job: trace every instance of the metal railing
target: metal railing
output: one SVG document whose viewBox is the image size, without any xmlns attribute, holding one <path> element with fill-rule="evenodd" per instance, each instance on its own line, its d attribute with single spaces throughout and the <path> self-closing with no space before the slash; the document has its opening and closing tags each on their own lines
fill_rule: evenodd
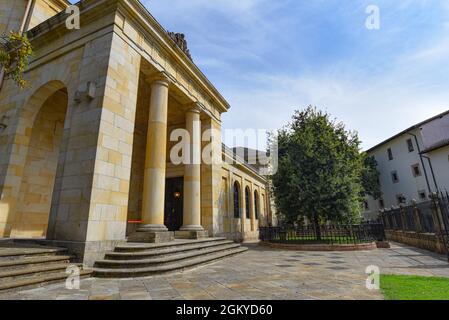
<svg viewBox="0 0 449 320">
<path fill-rule="evenodd" d="M 385 240 L 384 226 L 379 223 L 374 223 L 372 224 L 350 225 L 326 225 L 315 228 L 314 226 L 298 227 L 260 227 L 260 240 L 275 243 L 308 244 L 352 244 L 369 243 L 375 241 L 381 241 Z"/>
<path fill-rule="evenodd" d="M 394 207 L 390 209 L 381 210 L 380 217 L 385 227 L 385 230 L 390 230 L 408 232 L 413 232 L 418 235 L 427 234 L 432 234 L 443 244 L 449 260 L 449 193 L 444 194 L 440 192 L 431 195 L 431 200 L 419 203 L 413 202 L 408 206 Z"/>
</svg>

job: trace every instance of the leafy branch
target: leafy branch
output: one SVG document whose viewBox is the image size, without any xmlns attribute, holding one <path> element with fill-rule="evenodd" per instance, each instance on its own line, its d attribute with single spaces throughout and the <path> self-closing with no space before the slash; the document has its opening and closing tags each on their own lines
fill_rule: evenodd
<svg viewBox="0 0 449 320">
<path fill-rule="evenodd" d="M 14 80 L 21 89 L 27 86 L 27 82 L 23 78 L 23 74 L 28 66 L 29 60 L 33 52 L 31 44 L 27 37 L 16 32 L 12 32 L 8 35 L 0 36 L 0 65 L 4 70 L 5 78 Z"/>
</svg>

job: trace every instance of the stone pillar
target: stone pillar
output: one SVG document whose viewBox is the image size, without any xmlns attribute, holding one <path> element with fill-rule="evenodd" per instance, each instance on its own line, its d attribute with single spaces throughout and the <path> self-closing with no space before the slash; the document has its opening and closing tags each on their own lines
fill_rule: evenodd
<svg viewBox="0 0 449 320">
<path fill-rule="evenodd" d="M 168 103 L 169 81 L 168 77 L 164 73 L 160 73 L 156 78 L 152 78 L 150 107 L 148 125 L 146 152 L 142 206 L 143 210 L 142 216 L 143 224 L 128 240 L 134 242 L 163 242 L 172 241 L 174 237 L 173 233 L 168 231 L 164 223 L 165 190 L 166 176 L 167 129 Z"/>
<path fill-rule="evenodd" d="M 196 239 L 208 237 L 208 233 L 201 225 L 201 155 L 201 130 L 200 109 L 196 106 L 193 107 L 186 112 L 186 128 L 190 140 L 189 145 L 189 156 L 186 160 L 184 171 L 184 192 L 183 215 L 183 225 L 180 230 L 176 232 L 176 238 L 183 238 Z"/>
<path fill-rule="evenodd" d="M 254 189 L 254 185 L 255 184 L 251 183 L 250 198 L 249 196 L 250 204 L 250 213 L 251 227 L 251 231 L 255 231 L 255 209 L 256 211 L 255 204 L 255 198 Z"/>
<path fill-rule="evenodd" d="M 438 195 L 434 192 L 431 196 L 432 202 L 432 214 L 435 227 L 438 233 L 444 232 L 446 228 L 445 229 L 445 224 L 444 219 L 442 215 L 441 209 L 440 207 Z"/>
<path fill-rule="evenodd" d="M 247 232 L 246 223 L 247 218 L 246 217 L 246 200 L 244 180 L 242 180 L 241 189 L 240 187 L 241 201 L 241 225 L 242 239 L 243 241 L 247 238 L 246 233 Z"/>
<path fill-rule="evenodd" d="M 400 213 L 402 222 L 402 226 L 401 227 L 403 232 L 407 231 L 407 222 L 406 209 L 401 203 L 400 208 Z"/>
<path fill-rule="evenodd" d="M 418 209 L 416 200 L 414 200 L 412 201 L 413 211 L 413 219 L 414 217 L 415 228 L 417 233 L 421 233 L 422 231 L 422 227 L 420 219 L 420 214 L 419 209 Z"/>
</svg>

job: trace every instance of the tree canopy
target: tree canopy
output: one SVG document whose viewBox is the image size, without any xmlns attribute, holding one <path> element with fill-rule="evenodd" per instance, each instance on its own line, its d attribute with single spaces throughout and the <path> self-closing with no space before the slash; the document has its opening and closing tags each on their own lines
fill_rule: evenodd
<svg viewBox="0 0 449 320">
<path fill-rule="evenodd" d="M 295 222 L 300 217 L 306 217 L 316 225 L 327 221 L 347 223 L 357 221 L 360 215 L 364 194 L 376 194 L 376 186 L 378 176 L 375 164 L 370 158 L 360 151 L 360 141 L 356 132 L 346 130 L 344 125 L 331 118 L 329 114 L 310 106 L 302 111 L 296 111 L 290 124 L 278 131 L 279 167 L 277 172 L 272 178 L 273 189 L 277 208 L 287 222 Z"/>
</svg>

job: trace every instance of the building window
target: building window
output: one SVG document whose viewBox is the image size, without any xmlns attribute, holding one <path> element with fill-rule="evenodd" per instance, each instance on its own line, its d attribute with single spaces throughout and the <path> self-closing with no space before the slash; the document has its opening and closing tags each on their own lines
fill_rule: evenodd
<svg viewBox="0 0 449 320">
<path fill-rule="evenodd" d="M 388 155 L 388 158 L 390 161 L 394 159 L 392 151 L 391 147 L 390 149 L 389 147 L 387 151 Z"/>
<path fill-rule="evenodd" d="M 406 199 L 404 195 L 402 194 L 400 194 L 396 196 L 397 202 L 398 205 L 402 204 L 406 204 Z"/>
<path fill-rule="evenodd" d="M 234 218 L 240 218 L 240 187 L 237 181 L 234 184 Z"/>
<path fill-rule="evenodd" d="M 393 171 L 391 174 L 392 179 L 393 183 L 399 183 L 399 177 L 397 171 Z"/>
<path fill-rule="evenodd" d="M 364 208 L 366 211 L 369 210 L 369 205 L 368 201 L 365 200 L 364 203 Z"/>
<path fill-rule="evenodd" d="M 427 194 L 425 190 L 422 190 L 418 191 L 418 192 L 420 200 L 426 200 L 427 198 Z"/>
<path fill-rule="evenodd" d="M 385 204 L 383 199 L 379 199 L 379 207 L 380 209 L 384 209 L 385 208 Z"/>
<path fill-rule="evenodd" d="M 250 208 L 251 204 L 250 199 L 250 191 L 249 187 L 246 187 L 245 192 L 246 211 L 246 218 L 249 219 L 250 219 Z"/>
<path fill-rule="evenodd" d="M 411 167 L 412 168 L 412 172 L 414 177 L 418 177 L 422 175 L 421 172 L 419 164 L 416 164 Z"/>
<path fill-rule="evenodd" d="M 414 151 L 414 147 L 412 139 L 408 139 L 407 142 L 408 151 L 411 152 L 413 152 Z"/>
<path fill-rule="evenodd" d="M 259 199 L 257 191 L 255 191 L 254 194 L 254 202 L 255 218 L 256 220 L 259 219 Z"/>
</svg>

